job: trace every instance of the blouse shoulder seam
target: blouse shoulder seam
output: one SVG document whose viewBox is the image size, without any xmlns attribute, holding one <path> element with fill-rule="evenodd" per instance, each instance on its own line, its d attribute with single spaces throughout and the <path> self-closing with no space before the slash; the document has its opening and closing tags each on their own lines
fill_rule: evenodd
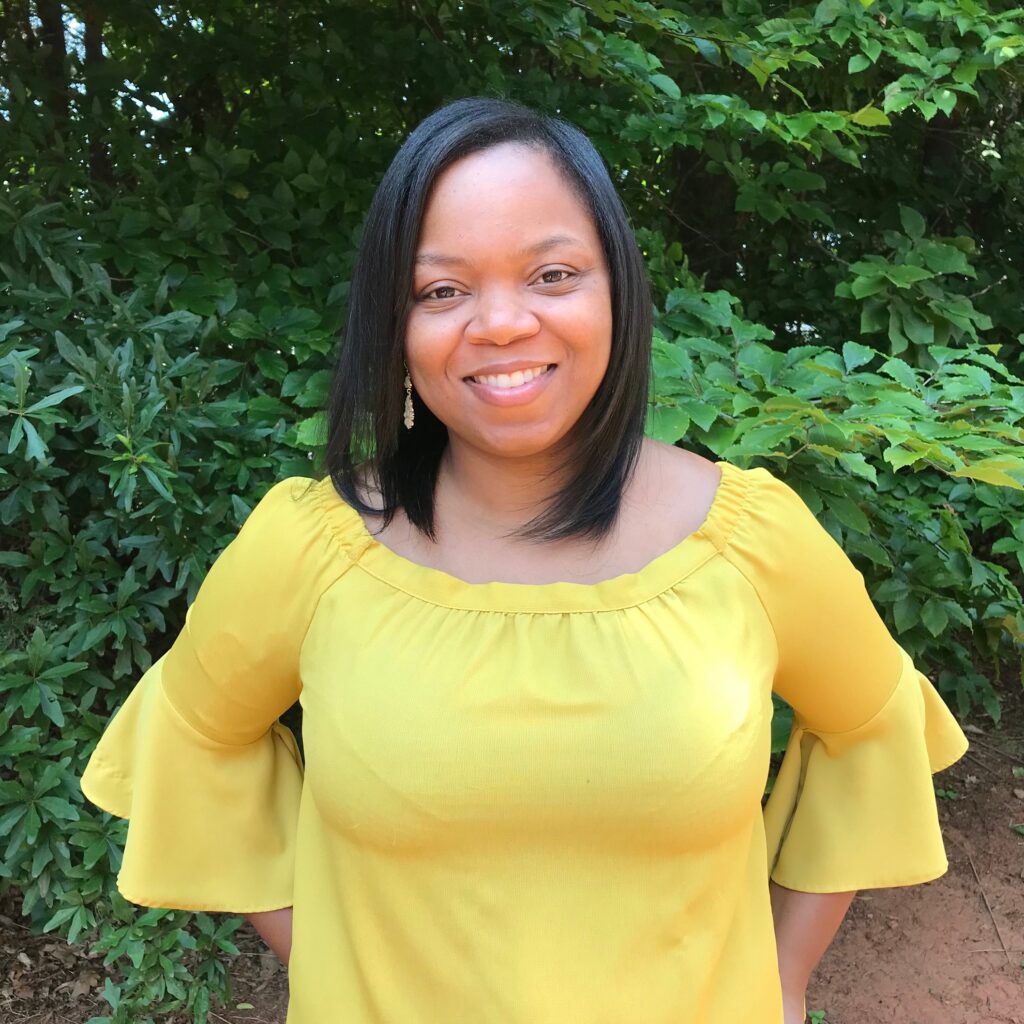
<svg viewBox="0 0 1024 1024">
<path fill-rule="evenodd" d="M 776 626 L 763 596 L 755 583 L 732 555 L 731 542 L 740 523 L 749 516 L 751 491 L 762 482 L 745 475 L 755 473 L 754 469 L 743 470 L 745 477 L 741 505 L 728 530 L 724 537 L 720 552 L 726 560 L 745 581 L 753 592 L 765 615 L 775 641 L 777 664 L 782 655 Z"/>
<path fill-rule="evenodd" d="M 723 526 L 718 527 L 716 523 L 712 532 L 712 540 L 719 553 L 724 553 L 729 546 L 736 529 L 747 514 L 749 505 L 751 487 L 749 474 L 752 470 L 746 470 L 736 467 L 738 474 L 735 479 L 738 484 L 738 501 L 731 503 L 731 514 Z M 729 486 L 729 481 L 723 479 L 719 485 L 719 489 Z"/>
<path fill-rule="evenodd" d="M 313 493 L 313 498 L 316 504 L 322 521 L 335 542 L 335 546 L 342 551 L 350 567 L 359 564 L 359 559 L 357 555 L 353 555 L 352 550 L 353 537 L 347 537 L 331 513 L 331 508 L 328 503 L 327 488 L 330 484 L 330 493 L 336 497 L 330 477 L 320 481 L 314 481 L 310 489 Z M 347 503 L 341 502 L 347 511 L 358 518 L 358 513 Z"/>
<path fill-rule="evenodd" d="M 765 601 L 759 589 L 744 570 L 730 555 L 728 551 L 724 550 L 720 553 L 747 584 L 754 594 L 763 612 L 771 630 L 775 642 L 777 663 L 781 656 L 781 650 L 776 626 Z"/>
<path fill-rule="evenodd" d="M 862 729 L 884 710 L 891 701 L 899 688 L 904 669 L 901 655 L 894 686 L 880 706 L 858 725 L 840 730 L 825 730 L 810 728 L 794 708 L 794 720 L 804 729 L 817 735 L 839 736 Z M 723 550 L 726 559 L 747 582 L 755 594 L 764 611 L 776 640 L 777 659 L 781 660 L 782 655 L 778 632 L 767 603 L 755 583 L 741 565 L 731 557 L 728 551 Z M 792 486 L 763 467 L 756 467 L 746 472 L 752 473 L 760 469 L 763 474 L 755 482 L 757 486 L 781 485 L 807 508 L 799 494 Z M 893 644 L 899 652 L 903 650 L 894 639 Z M 745 514 L 748 510 L 745 500 L 742 510 Z M 741 519 L 738 515 L 736 523 Z"/>
<path fill-rule="evenodd" d="M 328 574 L 328 578 L 313 601 L 311 611 L 298 647 L 300 657 L 321 603 L 325 596 L 337 583 L 357 562 L 352 558 L 348 546 L 344 541 L 328 513 L 327 505 L 321 490 L 317 490 L 324 483 L 310 478 L 304 478 L 310 480 L 305 496 L 312 492 L 321 526 L 327 531 L 329 540 L 327 554 L 330 559 L 336 557 L 339 550 L 342 556 L 338 561 L 336 570 Z"/>
</svg>

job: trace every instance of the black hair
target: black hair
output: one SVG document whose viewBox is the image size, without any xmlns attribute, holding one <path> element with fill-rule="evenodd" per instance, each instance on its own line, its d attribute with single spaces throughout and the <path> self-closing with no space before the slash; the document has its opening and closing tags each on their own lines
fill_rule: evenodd
<svg viewBox="0 0 1024 1024">
<path fill-rule="evenodd" d="M 646 270 L 626 212 L 601 157 L 586 135 L 568 122 L 505 99 L 468 96 L 433 111 L 405 140 L 379 183 L 365 220 L 352 273 L 347 318 L 328 402 L 324 466 L 339 494 L 360 513 L 383 514 L 385 527 L 400 507 L 412 524 L 434 541 L 434 493 L 440 462 L 448 440 L 447 427 L 414 395 L 414 427 L 403 427 L 405 326 L 413 301 L 414 262 L 424 211 L 432 186 L 441 172 L 461 157 L 504 143 L 515 142 L 545 151 L 592 213 L 610 274 L 612 330 L 609 365 L 600 386 L 565 440 L 566 458 L 552 471 L 564 480 L 543 511 L 509 535 L 543 541 L 581 535 L 599 541 L 613 527 L 623 491 L 641 452 L 650 384 L 651 296 Z M 383 505 L 379 509 L 365 503 L 357 488 L 371 481 Z"/>
</svg>

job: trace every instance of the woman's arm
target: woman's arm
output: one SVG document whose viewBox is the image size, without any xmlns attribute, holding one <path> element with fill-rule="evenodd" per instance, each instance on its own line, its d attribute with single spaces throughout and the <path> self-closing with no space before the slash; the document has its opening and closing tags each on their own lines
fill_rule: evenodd
<svg viewBox="0 0 1024 1024">
<path fill-rule="evenodd" d="M 288 907 L 272 911 L 251 913 L 242 915 L 248 920 L 283 964 L 288 965 L 292 940 L 292 927 L 293 907 Z"/>
<path fill-rule="evenodd" d="M 855 895 L 855 891 L 832 893 L 808 893 L 787 889 L 770 880 L 769 887 L 781 979 L 786 1013 L 785 1024 L 803 1024 L 804 996 L 811 975 L 836 933 Z"/>
</svg>

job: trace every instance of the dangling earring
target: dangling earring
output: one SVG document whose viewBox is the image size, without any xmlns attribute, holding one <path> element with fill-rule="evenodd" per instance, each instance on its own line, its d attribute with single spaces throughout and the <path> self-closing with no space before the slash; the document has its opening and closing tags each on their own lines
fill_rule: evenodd
<svg viewBox="0 0 1024 1024">
<path fill-rule="evenodd" d="M 406 429 L 411 429 L 414 422 L 414 412 L 411 392 L 412 384 L 407 365 L 404 382 L 405 389 L 404 422 Z"/>
</svg>

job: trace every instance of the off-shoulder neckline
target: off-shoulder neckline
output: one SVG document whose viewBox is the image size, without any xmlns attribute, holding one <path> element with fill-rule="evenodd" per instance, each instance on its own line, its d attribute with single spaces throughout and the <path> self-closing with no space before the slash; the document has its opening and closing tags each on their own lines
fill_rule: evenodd
<svg viewBox="0 0 1024 1024">
<path fill-rule="evenodd" d="M 597 612 L 623 609 L 648 601 L 669 590 L 723 549 L 746 501 L 747 471 L 724 460 L 715 461 L 722 474 L 704 520 L 694 531 L 636 571 L 592 583 L 560 581 L 540 584 L 497 581 L 478 583 L 468 582 L 443 570 L 417 563 L 380 542 L 370 531 L 360 514 L 337 493 L 329 476 L 322 479 L 316 489 L 324 516 L 347 557 L 357 566 L 384 584 L 429 603 L 466 611 L 546 613 Z"/>
</svg>

